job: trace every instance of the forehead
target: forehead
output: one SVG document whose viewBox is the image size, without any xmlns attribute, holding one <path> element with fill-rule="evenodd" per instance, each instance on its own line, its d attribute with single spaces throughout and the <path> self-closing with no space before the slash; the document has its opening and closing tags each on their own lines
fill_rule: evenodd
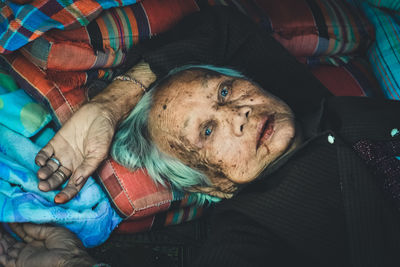
<svg viewBox="0 0 400 267">
<path fill-rule="evenodd" d="M 186 70 L 174 75 L 165 82 L 158 87 L 160 87 L 154 96 L 154 100 L 156 101 L 164 97 L 169 97 L 169 100 L 173 99 L 180 96 L 183 92 L 188 93 L 202 93 L 205 89 L 209 88 L 211 83 L 227 78 L 229 77 L 212 71 L 202 70 Z"/>
</svg>

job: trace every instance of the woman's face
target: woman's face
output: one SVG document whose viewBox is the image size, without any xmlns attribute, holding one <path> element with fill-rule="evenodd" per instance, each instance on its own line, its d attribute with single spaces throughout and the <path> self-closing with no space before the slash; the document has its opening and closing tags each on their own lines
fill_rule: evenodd
<svg viewBox="0 0 400 267">
<path fill-rule="evenodd" d="M 291 145 L 295 135 L 295 126 L 293 113 L 284 102 L 270 94 L 264 92 L 255 84 L 245 79 L 213 74 L 199 70 L 190 70 L 180 74 L 165 84 L 155 93 L 151 110 L 149 116 L 149 129 L 152 140 L 163 152 L 179 159 L 188 165 L 202 171 L 212 179 L 227 178 L 235 183 L 245 183 L 255 179 L 262 170 L 286 151 Z"/>
</svg>

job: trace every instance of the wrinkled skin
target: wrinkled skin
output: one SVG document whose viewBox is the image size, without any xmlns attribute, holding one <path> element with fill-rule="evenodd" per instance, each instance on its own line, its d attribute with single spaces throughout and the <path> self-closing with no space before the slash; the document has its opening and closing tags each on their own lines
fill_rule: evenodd
<svg viewBox="0 0 400 267">
<path fill-rule="evenodd" d="M 92 266 L 95 262 L 85 251 L 81 242 L 76 236 L 65 228 L 26 223 L 24 224 L 9 224 L 12 229 L 23 241 L 21 242 L 17 241 L 2 229 L 0 227 L 0 265 L 7 267 L 50 267 L 54 266 L 63 267 L 81 267 Z"/>
<path fill-rule="evenodd" d="M 71 176 L 67 185 L 55 198 L 55 203 L 65 203 L 76 195 L 81 189 L 88 178 L 96 169 L 107 156 L 108 151 L 115 130 L 115 126 L 109 115 L 105 113 L 101 106 L 96 103 L 90 103 L 80 108 L 67 122 L 38 154 L 35 160 L 37 165 L 41 167 L 36 175 L 40 178 L 39 189 L 43 191 L 49 191 L 58 188 L 67 179 Z M 60 166 L 50 159 L 52 157 L 58 159 L 62 166 Z M 57 171 L 58 167 L 66 176 L 60 175 Z M 83 177 L 80 183 L 74 183 L 79 177 Z"/>
<path fill-rule="evenodd" d="M 42 150 L 36 155 L 35 162 L 40 168 L 37 173 L 39 180 L 39 189 L 43 191 L 57 190 L 61 184 L 68 180 L 67 186 L 60 191 L 53 200 L 57 203 L 66 203 L 76 195 L 82 188 L 91 174 L 96 170 L 107 157 L 117 125 L 137 103 L 143 93 L 142 88 L 131 82 L 127 81 L 114 81 L 101 93 L 91 101 L 81 107 L 62 127 Z M 150 69 L 148 64 L 141 62 L 126 73 L 140 82 L 147 88 L 156 78 Z M 59 163 L 51 159 L 52 158 L 58 159 Z"/>
<path fill-rule="evenodd" d="M 185 71 L 164 84 L 155 94 L 149 116 L 149 129 L 152 140 L 164 153 L 182 160 L 185 164 L 204 172 L 217 187 L 228 192 L 237 184 L 248 183 L 257 177 L 260 172 L 286 152 L 294 147 L 299 142 L 294 142 L 297 138 L 294 116 L 289 107 L 280 99 L 264 91 L 256 84 L 248 80 L 210 73 L 199 69 Z M 268 120 L 270 124 L 268 134 L 264 135 L 265 131 Z M 210 193 L 210 187 L 205 192 Z"/>
</svg>

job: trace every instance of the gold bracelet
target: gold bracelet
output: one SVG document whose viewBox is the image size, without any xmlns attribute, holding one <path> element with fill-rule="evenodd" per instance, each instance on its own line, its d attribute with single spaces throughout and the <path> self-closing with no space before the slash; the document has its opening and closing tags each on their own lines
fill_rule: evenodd
<svg viewBox="0 0 400 267">
<path fill-rule="evenodd" d="M 134 83 L 140 86 L 140 87 L 144 92 L 145 94 L 147 91 L 147 87 L 145 86 L 139 81 L 127 75 L 119 75 L 121 76 L 116 76 L 113 80 L 113 81 L 118 80 L 125 81 L 129 81 Z"/>
</svg>

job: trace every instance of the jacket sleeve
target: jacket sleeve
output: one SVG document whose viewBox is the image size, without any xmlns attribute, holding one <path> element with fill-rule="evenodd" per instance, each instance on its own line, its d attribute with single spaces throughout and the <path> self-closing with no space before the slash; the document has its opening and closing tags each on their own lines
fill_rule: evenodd
<svg viewBox="0 0 400 267">
<path fill-rule="evenodd" d="M 303 258 L 300 254 L 292 250 L 283 240 L 276 236 L 267 229 L 238 213 L 230 212 L 224 212 L 214 216 L 212 223 L 212 229 L 209 237 L 199 252 L 195 260 L 191 266 L 228 266 L 235 267 L 282 266 L 280 267 L 291 266 L 317 266 Z"/>
</svg>

